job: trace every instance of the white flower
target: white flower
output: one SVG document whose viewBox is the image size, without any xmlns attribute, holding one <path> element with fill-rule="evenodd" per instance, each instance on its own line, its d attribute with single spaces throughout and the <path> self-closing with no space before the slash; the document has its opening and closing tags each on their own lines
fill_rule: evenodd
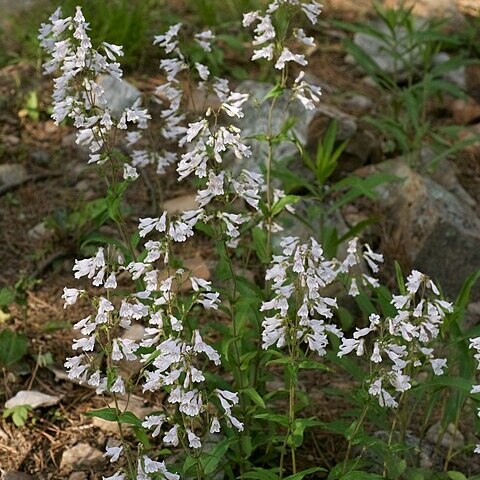
<svg viewBox="0 0 480 480">
<path fill-rule="evenodd" d="M 163 438 L 163 441 L 168 444 L 170 444 L 174 446 L 178 446 L 179 442 L 178 433 L 178 425 L 174 425 L 165 435 Z"/>
<path fill-rule="evenodd" d="M 189 446 L 196 449 L 201 448 L 202 445 L 199 437 L 194 434 L 191 430 L 187 429 L 186 430 L 187 436 L 188 438 Z"/>
<path fill-rule="evenodd" d="M 303 66 L 307 65 L 307 62 L 304 55 L 292 53 L 287 47 L 284 47 L 280 56 L 275 64 L 275 68 L 282 70 L 287 62 L 293 61 Z"/>
<path fill-rule="evenodd" d="M 315 24 L 321 12 L 321 4 L 314 0 L 312 0 L 308 3 L 302 3 L 301 6 L 302 11 L 303 11 L 312 24 Z"/>
<path fill-rule="evenodd" d="M 270 61 L 273 59 L 274 47 L 273 43 L 259 49 L 254 50 L 254 53 L 251 59 L 252 61 L 264 58 Z"/>
<path fill-rule="evenodd" d="M 250 12 L 243 14 L 243 22 L 242 20 L 243 27 L 247 27 L 251 25 L 254 21 L 259 20 L 261 17 L 258 11 L 252 11 L 254 12 Z"/>
<path fill-rule="evenodd" d="M 447 366 L 447 360 L 445 359 L 430 359 L 430 362 L 435 375 L 439 376 L 444 374 L 444 370 Z"/>
<path fill-rule="evenodd" d="M 123 446 L 109 447 L 108 445 L 106 448 L 106 452 L 104 456 L 110 457 L 110 463 L 112 463 L 116 462 L 119 458 L 123 450 Z"/>
<path fill-rule="evenodd" d="M 165 34 L 156 36 L 155 35 L 153 44 L 157 44 L 161 47 L 164 48 L 166 53 L 170 53 L 176 48 L 178 44 L 177 37 L 179 32 L 182 25 L 181 23 L 177 23 L 169 28 Z"/>
<path fill-rule="evenodd" d="M 221 171 L 217 176 L 214 171 L 210 170 L 208 177 L 207 188 L 204 190 L 199 190 L 197 195 L 196 200 L 201 207 L 203 207 L 209 203 L 214 197 L 219 196 L 224 194 L 224 178 L 225 172 Z"/>
<path fill-rule="evenodd" d="M 255 29 L 254 28 L 255 36 L 253 41 L 253 45 L 259 45 L 271 40 L 275 38 L 276 34 L 275 35 L 275 30 L 271 21 L 271 18 L 268 14 L 263 17 L 258 17 L 260 21 Z M 244 21 L 245 23 L 245 16 Z"/>
<path fill-rule="evenodd" d="M 302 43 L 308 46 L 313 46 L 315 45 L 313 37 L 307 37 L 304 30 L 302 28 L 298 28 L 295 33 L 295 37 Z"/>
<path fill-rule="evenodd" d="M 203 80 L 207 80 L 210 75 L 210 71 L 209 71 L 208 67 L 200 63 L 196 62 L 195 65 L 201 79 Z"/>
<path fill-rule="evenodd" d="M 65 308 L 70 305 L 71 305 L 75 304 L 77 300 L 79 295 L 84 292 L 84 290 L 80 290 L 73 288 L 67 288 L 65 287 L 63 291 L 64 292 L 62 296 L 63 299 L 65 300 L 64 307 Z"/>
<path fill-rule="evenodd" d="M 210 433 L 219 433 L 221 429 L 220 423 L 217 417 L 214 417 L 211 424 L 210 429 Z"/>
<path fill-rule="evenodd" d="M 124 480 L 126 479 L 125 474 L 118 472 L 113 475 L 108 477 L 106 477 L 102 476 L 102 480 Z"/>
<path fill-rule="evenodd" d="M 215 38 L 215 36 L 211 30 L 207 30 L 200 33 L 194 35 L 194 38 L 197 43 L 201 46 L 204 51 L 209 52 L 212 50 L 211 47 L 211 43 Z"/>
</svg>

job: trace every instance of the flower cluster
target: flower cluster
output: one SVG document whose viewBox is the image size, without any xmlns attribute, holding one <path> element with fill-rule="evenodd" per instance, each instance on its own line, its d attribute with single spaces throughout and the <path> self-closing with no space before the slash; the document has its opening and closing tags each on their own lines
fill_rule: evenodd
<svg viewBox="0 0 480 480">
<path fill-rule="evenodd" d="M 480 337 L 477 337 L 470 339 L 470 343 L 469 347 L 475 351 L 474 357 L 477 363 L 477 370 L 480 370 Z M 470 393 L 475 394 L 480 393 L 480 385 L 476 384 L 473 385 Z M 474 452 L 480 454 L 480 444 L 477 444 Z M 477 412 L 480 417 L 480 409 L 478 409 Z"/>
<path fill-rule="evenodd" d="M 268 348 L 272 345 L 276 345 L 281 348 L 287 343 L 306 342 L 311 350 L 321 355 L 327 353 L 325 349 L 328 343 L 327 332 L 340 337 L 344 334 L 337 327 L 328 321 L 333 317 L 332 308 L 336 307 L 336 300 L 327 296 L 322 296 L 321 291 L 335 280 L 337 276 L 333 262 L 326 260 L 321 247 L 312 237 L 308 244 L 301 244 L 297 237 L 284 237 L 281 243 L 282 255 L 274 256 L 271 268 L 267 270 L 265 280 L 272 283 L 272 288 L 275 294 L 274 298 L 262 304 L 261 311 L 273 311 L 274 315 L 263 320 L 263 348 Z"/>
<path fill-rule="evenodd" d="M 201 435 L 206 429 L 213 433 L 220 432 L 222 419 L 241 431 L 244 425 L 232 414 L 232 407 L 239 402 L 236 394 L 225 390 L 209 390 L 202 368 L 206 368 L 205 358 L 216 366 L 220 365 L 220 356 L 216 350 L 205 342 L 198 329 L 191 329 L 190 316 L 198 314 L 198 306 L 205 310 L 217 309 L 220 301 L 218 292 L 213 291 L 209 282 L 179 268 L 166 275 L 154 267 L 162 254 L 158 242 L 149 241 L 147 245 L 148 254 L 144 261 L 133 261 L 126 264 L 121 256 L 100 249 L 94 257 L 76 261 L 74 268 L 76 278 L 88 277 L 94 286 L 105 288 L 105 295 L 92 297 L 84 290 L 64 288 L 65 305 L 73 305 L 81 298 L 88 298 L 94 312 L 74 325 L 82 336 L 74 340 L 73 349 L 81 353 L 68 359 L 65 364 L 71 378 L 94 387 L 98 394 L 106 393 L 124 395 L 130 393 L 135 384 L 123 370 L 124 362 L 141 361 L 144 365 L 140 372 L 141 382 L 144 391 L 168 390 L 168 394 L 166 411 L 146 418 L 143 424 L 144 428 L 154 428 L 153 436 L 157 436 L 164 425 L 170 425 L 164 433 L 163 443 L 177 447 L 181 438 L 186 437 L 190 448 L 198 449 L 202 446 Z M 160 472 L 168 479 L 177 477 L 164 471 L 164 464 L 143 456 L 139 461 L 139 469 L 146 480 L 149 473 Z M 124 296 L 114 294 L 119 276 L 127 276 L 143 286 L 143 290 Z M 144 336 L 138 341 L 130 340 L 126 332 L 136 324 L 143 326 Z M 97 344 L 108 357 L 107 368 L 103 372 L 94 351 Z M 118 459 L 122 452 L 118 451 L 112 458 Z M 179 295 L 186 290 L 190 291 L 191 295 Z"/>
<path fill-rule="evenodd" d="M 369 389 L 369 393 L 378 399 L 380 406 L 397 407 L 398 403 L 392 394 L 387 390 L 391 387 L 396 392 L 402 393 L 411 388 L 412 375 L 428 361 L 435 375 L 442 375 L 447 365 L 446 359 L 435 357 L 431 345 L 439 334 L 441 325 L 447 313 L 452 311 L 452 305 L 440 298 L 440 292 L 433 282 L 425 275 L 415 270 L 408 277 L 404 288 L 405 294 L 392 296 L 391 304 L 397 311 L 396 315 L 383 319 L 378 315 L 372 314 L 369 319 L 369 326 L 362 328 L 357 328 L 352 338 L 343 338 L 338 356 L 343 356 L 355 352 L 359 357 L 368 354 L 374 367 Z M 372 350 L 365 340 L 369 334 L 374 334 Z"/>
<path fill-rule="evenodd" d="M 254 49 L 252 60 L 265 59 L 274 63 L 274 67 L 279 70 L 285 71 L 291 61 L 303 67 L 309 64 L 304 54 L 292 52 L 285 44 L 285 36 L 277 32 L 273 16 L 282 8 L 299 9 L 313 25 L 316 24 L 322 6 L 314 0 L 274 0 L 268 6 L 265 12 L 255 11 L 244 14 L 243 21 L 243 27 L 249 27 L 255 23 L 253 43 Z M 316 104 L 320 101 L 321 90 L 318 86 L 311 84 L 305 80 L 305 73 L 302 69 L 292 84 L 292 96 L 300 101 L 306 109 L 314 109 Z M 294 30 L 293 37 L 296 42 L 309 47 L 316 46 L 313 37 L 308 37 L 302 27 Z"/>
<path fill-rule="evenodd" d="M 89 25 L 84 18 L 81 8 L 77 7 L 75 16 L 63 18 L 60 7 L 50 18 L 50 22 L 41 26 L 39 37 L 41 45 L 51 58 L 44 65 L 45 74 L 61 72 L 55 79 L 53 97 L 54 103 L 52 117 L 58 124 L 68 118 L 72 119 L 77 130 L 76 143 L 89 148 L 89 163 L 103 163 L 112 158 L 113 140 L 118 131 L 126 131 L 129 125 L 136 127 L 136 131 L 127 132 L 127 144 L 131 145 L 141 138 L 140 132 L 146 129 L 151 116 L 146 109 L 141 108 L 140 98 L 133 105 L 127 106 L 117 118 L 114 112 L 110 109 L 101 79 L 108 76 L 120 79 L 123 74 L 117 59 L 123 55 L 122 47 L 103 42 L 99 49 L 94 48 L 88 34 Z M 122 166 L 124 179 L 137 179 L 138 173 L 132 165 L 126 163 Z"/>
</svg>

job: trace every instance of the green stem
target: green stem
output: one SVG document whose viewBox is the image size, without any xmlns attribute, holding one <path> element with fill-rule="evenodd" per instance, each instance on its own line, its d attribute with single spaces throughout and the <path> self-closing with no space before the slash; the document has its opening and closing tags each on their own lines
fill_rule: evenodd
<svg viewBox="0 0 480 480">
<path fill-rule="evenodd" d="M 348 441 L 347 450 L 343 464 L 342 474 L 346 474 L 346 467 L 349 460 L 353 443 L 352 442 L 358 432 L 362 426 L 369 408 L 369 404 L 367 402 L 363 408 L 362 412 L 358 421 L 356 424 L 354 429 Z"/>
</svg>

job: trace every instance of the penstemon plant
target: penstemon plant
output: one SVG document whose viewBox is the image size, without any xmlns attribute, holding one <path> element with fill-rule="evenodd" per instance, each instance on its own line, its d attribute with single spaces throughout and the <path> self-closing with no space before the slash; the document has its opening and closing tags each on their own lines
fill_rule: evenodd
<svg viewBox="0 0 480 480">
<path fill-rule="evenodd" d="M 63 17 L 60 8 L 40 30 L 41 45 L 50 57 L 44 71 L 55 76 L 53 118 L 58 124 L 69 118 L 77 130 L 77 143 L 89 147 L 89 163 L 96 164 L 106 181 L 108 212 L 120 235 L 89 258 L 74 261 L 74 277 L 91 279 L 92 287 L 64 289 L 65 307 L 80 300 L 89 304 L 92 313 L 73 325 L 80 335 L 72 344 L 76 354 L 65 361 L 70 378 L 93 387 L 107 406 L 90 414 L 118 423 L 120 443 L 106 448 L 106 455 L 118 468 L 104 480 L 210 478 L 220 471 L 228 478 L 297 480 L 323 469 L 319 465 L 300 471 L 297 456 L 307 428 L 323 425 L 319 418 L 306 418 L 301 414 L 299 381 L 303 370 L 327 370 L 325 357 L 341 362 L 351 353 L 368 357 L 362 386 L 364 409 L 347 436 L 349 444 L 337 478 L 353 473 L 361 463 L 361 453 L 352 465 L 353 442 L 367 420 L 374 401 L 383 409 L 395 409 L 387 446 L 391 447 L 399 422 L 405 436 L 409 392 L 428 362 L 436 376 L 445 373 L 447 360 L 434 355 L 443 321 L 452 310 L 430 278 L 414 270 L 399 294 L 391 298 L 388 316 L 370 312 L 367 326 L 356 329 L 351 339 L 338 325 L 338 302 L 330 292 L 342 289 L 347 297 L 364 298 L 381 288 L 376 275 L 384 258 L 355 238 L 350 241 L 345 259 L 328 258 L 317 240 L 282 235 L 281 214 L 293 210 L 294 197 L 286 195 L 273 181 L 276 144 L 297 139 L 273 128 L 274 105 L 281 94 L 311 110 L 321 100 L 320 88 L 307 82 L 303 70 L 292 76 L 290 71 L 307 65 L 306 56 L 294 49 L 315 44 L 302 27 L 302 20 L 316 24 L 321 6 L 313 0 L 273 0 L 264 11 L 245 13 L 242 26 L 253 29 L 253 60 L 271 61 L 280 78 L 263 101 L 270 103 L 264 131 L 255 138 L 266 143 L 266 156 L 255 171 L 233 168 L 232 161 L 242 163 L 253 151 L 235 123 L 250 96 L 230 89 L 228 80 L 212 76 L 208 66 L 198 62 L 195 52 L 210 53 L 216 35 L 210 29 L 191 35 L 183 24 L 176 24 L 153 40 L 165 53 L 159 65 L 167 80 L 153 92 L 153 99 L 162 105 L 158 132 L 151 124 L 151 116 L 140 100 L 116 114 L 110 110 L 100 76 L 123 76 L 118 60 L 123 48 L 106 43 L 95 49 L 88 35 L 89 26 L 78 6 L 74 16 Z M 165 174 L 174 165 L 179 181 L 191 180 L 197 187 L 197 208 L 173 215 L 163 211 L 158 216 L 139 219 L 137 232 L 129 232 L 122 202 L 126 190 L 140 175 Z M 214 281 L 207 281 L 182 266 L 181 245 L 202 233 L 214 241 L 218 267 Z M 165 397 L 161 408 L 141 420 L 128 410 L 129 397 L 139 391 Z M 216 96 L 219 102 L 201 115 L 184 110 L 184 85 Z M 280 368 L 285 376 L 285 390 L 268 391 L 268 367 Z M 253 251 L 263 266 L 264 280 L 255 283 L 247 278 L 246 270 L 254 264 Z M 140 362 L 141 368 L 134 376 L 125 372 L 125 362 Z M 135 326 L 142 327 L 142 339 L 129 339 L 127 333 Z M 134 425 L 139 442 L 134 445 L 124 425 Z M 159 452 L 148 439 L 148 434 L 165 448 Z M 389 478 L 389 465 L 385 462 L 382 478 Z M 478 338 L 471 345 L 478 350 Z"/>
</svg>

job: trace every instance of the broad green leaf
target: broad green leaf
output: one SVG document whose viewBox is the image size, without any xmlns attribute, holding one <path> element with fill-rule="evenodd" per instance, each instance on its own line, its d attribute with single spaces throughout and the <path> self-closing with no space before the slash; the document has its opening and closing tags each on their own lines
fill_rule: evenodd
<svg viewBox="0 0 480 480">
<path fill-rule="evenodd" d="M 104 420 L 113 422 L 117 422 L 119 413 L 120 413 L 117 409 L 113 408 L 107 408 L 109 407 L 101 409 L 90 411 L 85 413 L 86 416 L 100 418 Z"/>
<path fill-rule="evenodd" d="M 271 470 L 264 469 L 262 468 L 255 468 L 251 471 L 247 472 L 243 474 L 243 478 L 253 480 L 278 480 L 278 474 Z"/>
<path fill-rule="evenodd" d="M 288 428 L 289 422 L 290 424 L 288 416 L 284 415 L 269 413 L 260 413 L 262 414 L 257 414 L 253 417 L 255 418 L 268 421 L 271 422 L 277 423 Z"/>
<path fill-rule="evenodd" d="M 31 409 L 31 407 L 27 405 L 17 405 L 17 406 L 3 410 L 3 418 L 12 417 L 14 424 L 18 427 L 24 426 L 28 417 L 28 414 Z"/>
<path fill-rule="evenodd" d="M 324 472 L 326 471 L 324 468 L 320 467 L 314 467 L 307 469 L 297 473 L 284 478 L 284 480 L 302 480 L 304 477 L 313 473 L 320 472 L 320 471 Z"/>
<path fill-rule="evenodd" d="M 266 232 L 262 229 L 258 227 L 254 227 L 252 231 L 253 247 L 258 258 L 263 264 L 268 264 L 270 260 L 268 253 L 268 247 L 267 243 L 268 241 Z"/>
<path fill-rule="evenodd" d="M 312 360 L 303 360 L 298 364 L 298 368 L 301 369 L 319 370 L 326 371 L 331 371 L 331 369 L 322 363 Z"/>
<path fill-rule="evenodd" d="M 260 395 L 254 388 L 250 387 L 243 390 L 241 391 L 244 393 L 255 403 L 262 408 L 266 408 L 265 402 L 264 401 Z"/>
<path fill-rule="evenodd" d="M 382 476 L 378 475 L 379 474 L 370 473 L 359 471 L 351 471 L 344 475 L 339 479 L 342 480 L 382 480 Z"/>
<path fill-rule="evenodd" d="M 273 88 L 269 90 L 262 100 L 262 103 L 268 99 L 271 98 L 275 98 L 283 94 L 284 89 L 278 82 Z"/>
<path fill-rule="evenodd" d="M 15 295 L 15 290 L 11 288 L 1 288 L 0 291 L 0 307 L 6 307 L 12 304 L 15 300 L 16 294 Z"/>
<path fill-rule="evenodd" d="M 7 328 L 0 333 L 0 364 L 6 367 L 8 367 L 20 361 L 27 352 L 28 344 L 26 337 L 22 334 L 15 333 Z"/>
<path fill-rule="evenodd" d="M 287 195 L 283 197 L 272 206 L 271 214 L 273 218 L 274 217 L 284 210 L 284 208 L 288 205 L 294 204 L 298 202 L 300 199 L 300 197 L 296 195 Z"/>
<path fill-rule="evenodd" d="M 454 480 L 468 480 L 468 479 L 463 473 L 456 471 L 448 471 L 447 474 L 449 479 Z"/>
</svg>

